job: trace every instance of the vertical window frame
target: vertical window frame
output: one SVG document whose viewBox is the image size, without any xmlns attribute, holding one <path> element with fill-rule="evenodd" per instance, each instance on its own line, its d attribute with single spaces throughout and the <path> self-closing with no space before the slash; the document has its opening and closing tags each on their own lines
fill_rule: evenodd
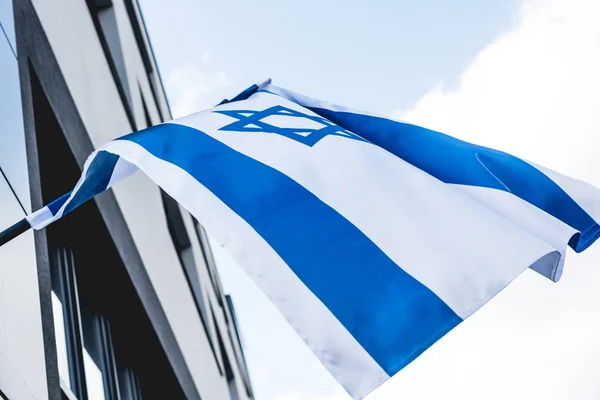
<svg viewBox="0 0 600 400">
<path fill-rule="evenodd" d="M 89 396 L 84 359 L 84 350 L 90 352 L 86 347 L 82 313 L 88 312 L 97 334 L 97 343 L 88 343 L 89 346 L 97 346 L 102 361 L 97 365 L 102 373 L 104 394 L 106 400 L 121 400 L 121 390 L 111 331 L 110 322 L 104 315 L 83 310 L 79 298 L 75 260 L 75 250 L 67 245 L 50 245 L 54 255 L 52 269 L 52 281 L 53 291 L 60 291 L 57 295 L 62 303 L 67 352 L 67 361 L 69 365 L 69 378 L 70 387 L 64 387 L 61 382 L 62 396 L 68 399 L 88 400 Z M 137 398 L 141 399 L 138 386 L 136 393 Z M 65 378 L 60 376 L 61 381 Z"/>
<path fill-rule="evenodd" d="M 81 320 L 79 299 L 77 291 L 77 286 L 73 260 L 74 260 L 72 249 L 64 245 L 51 245 L 53 257 L 53 265 L 51 266 L 54 277 L 52 284 L 54 291 L 60 291 L 56 294 L 62 302 L 65 334 L 67 353 L 67 359 L 69 371 L 69 380 L 71 395 L 81 400 L 87 400 L 87 388 L 85 378 L 85 374 L 83 356 L 83 337 Z M 62 388 L 63 392 L 67 392 L 68 388 Z"/>
<path fill-rule="evenodd" d="M 165 214 L 170 235 L 179 259 L 181 267 L 192 295 L 197 310 L 206 336 L 217 367 L 221 376 L 223 376 L 224 372 L 217 354 L 209 326 L 208 311 L 205 303 L 212 309 L 210 302 L 205 301 L 203 296 L 202 283 L 198 274 L 198 267 L 192 253 L 192 245 L 179 208 L 179 204 L 165 192 L 161 188 L 161 192 Z M 195 269 L 198 280 L 197 285 L 194 285 L 189 269 Z M 186 260 L 186 255 L 191 258 L 191 262 Z M 199 293 L 195 287 L 201 288 Z"/>
<path fill-rule="evenodd" d="M 224 308 L 224 297 L 225 297 L 223 289 L 221 285 L 217 269 L 214 260 L 208 236 L 204 228 L 197 219 L 193 218 L 195 231 L 201 245 L 203 257 L 219 306 L 224 310 L 223 314 L 226 322 L 229 323 L 229 320 Z"/>
<path fill-rule="evenodd" d="M 127 80 L 127 71 L 124 71 L 125 76 L 121 77 L 114 58 L 115 56 L 109 44 L 99 17 L 99 12 L 106 11 L 110 9 L 114 12 L 112 0 L 85 0 L 89 10 L 96 32 L 98 38 L 102 48 L 114 82 L 116 86 L 128 120 L 131 126 L 131 131 L 137 131 L 137 127 L 133 111 L 133 107 Z M 123 56 L 122 48 L 121 51 L 121 56 Z M 118 35 L 118 31 L 115 33 Z"/>
</svg>

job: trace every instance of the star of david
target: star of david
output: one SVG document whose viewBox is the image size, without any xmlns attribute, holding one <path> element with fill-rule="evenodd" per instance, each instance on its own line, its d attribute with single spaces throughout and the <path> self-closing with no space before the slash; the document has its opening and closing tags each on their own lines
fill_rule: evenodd
<svg viewBox="0 0 600 400">
<path fill-rule="evenodd" d="M 235 110 L 213 111 L 236 119 L 237 120 L 219 129 L 223 131 L 248 132 L 261 132 L 277 134 L 311 147 L 328 135 L 339 136 L 355 140 L 366 141 L 362 138 L 346 130 L 326 119 L 318 116 L 307 114 L 278 105 L 266 109 L 261 111 L 249 110 Z M 266 121 L 270 117 L 275 117 L 279 123 L 275 125 Z"/>
</svg>

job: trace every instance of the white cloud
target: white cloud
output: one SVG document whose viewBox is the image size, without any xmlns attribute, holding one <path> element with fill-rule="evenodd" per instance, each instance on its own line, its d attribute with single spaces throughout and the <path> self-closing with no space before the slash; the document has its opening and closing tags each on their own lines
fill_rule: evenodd
<svg viewBox="0 0 600 400">
<path fill-rule="evenodd" d="M 502 35 L 482 50 L 461 76 L 459 84 L 451 90 L 444 89 L 441 83 L 420 99 L 412 109 L 393 113 L 395 117 L 451 134 L 462 139 L 507 151 L 514 154 L 600 186 L 600 2 L 596 0 L 533 0 L 521 2 L 518 21 L 513 30 Z M 597 375 L 600 370 L 600 295 L 596 285 L 600 279 L 600 249 L 598 244 L 581 255 L 569 254 L 562 281 L 554 285 L 529 270 L 485 307 L 443 339 L 371 396 L 367 400 L 406 398 L 417 399 L 442 398 L 479 399 L 599 399 L 600 391 Z"/>
<path fill-rule="evenodd" d="M 458 87 L 447 92 L 439 85 L 417 102 L 413 109 L 395 113 L 396 117 L 450 133 L 466 140 L 506 150 L 569 173 L 585 172 L 586 167 L 594 167 L 599 153 L 595 145 L 600 144 L 597 133 L 600 126 L 600 26 L 600 2 L 596 0 L 536 0 L 523 2 L 520 11 L 520 21 L 514 30 L 503 35 L 484 49 L 462 75 Z M 570 156 L 577 155 L 576 166 Z M 600 179 L 588 174 L 588 178 Z"/>
<path fill-rule="evenodd" d="M 209 53 L 202 53 L 201 64 L 189 63 L 176 67 L 172 69 L 166 81 L 166 89 L 170 100 L 173 117 L 177 118 L 212 107 L 220 102 L 223 98 L 223 93 L 226 93 L 232 86 L 232 80 L 222 71 L 215 71 L 210 68 L 211 57 Z"/>
</svg>

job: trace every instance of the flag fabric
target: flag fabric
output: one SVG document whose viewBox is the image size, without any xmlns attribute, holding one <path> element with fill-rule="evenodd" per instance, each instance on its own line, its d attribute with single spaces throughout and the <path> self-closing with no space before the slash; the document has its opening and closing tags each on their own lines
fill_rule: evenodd
<svg viewBox="0 0 600 400">
<path fill-rule="evenodd" d="M 314 100 L 272 85 L 269 80 L 216 107 L 116 139 L 99 148 L 87 160 L 81 178 L 73 191 L 27 218 L 36 230 L 62 217 L 87 200 L 140 169 L 199 220 L 219 245 L 225 248 L 273 302 L 324 365 L 355 399 L 360 399 L 388 379 L 497 294 L 525 269 L 531 268 L 556 282 L 560 277 L 568 244 L 578 253 L 593 243 L 600 233 L 600 189 L 499 151 L 470 144 L 428 129 Z"/>
</svg>

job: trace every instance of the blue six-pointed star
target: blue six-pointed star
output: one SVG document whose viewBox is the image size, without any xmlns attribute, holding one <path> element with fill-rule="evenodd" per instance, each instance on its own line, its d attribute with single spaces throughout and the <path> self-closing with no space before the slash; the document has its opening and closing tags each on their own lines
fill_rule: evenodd
<svg viewBox="0 0 600 400">
<path fill-rule="evenodd" d="M 310 115 L 278 105 L 261 111 L 249 110 L 233 110 L 213 111 L 237 119 L 236 121 L 221 128 L 222 131 L 249 132 L 261 132 L 277 134 L 294 140 L 311 147 L 328 135 L 339 136 L 361 141 L 367 141 L 360 137 L 346 130 L 326 119 L 315 115 Z M 264 121 L 268 117 L 279 117 L 277 121 L 285 121 L 280 118 L 289 117 L 289 126 L 276 126 Z M 297 118 L 302 118 L 310 120 L 317 123 L 302 124 L 298 127 L 298 122 Z"/>
</svg>

